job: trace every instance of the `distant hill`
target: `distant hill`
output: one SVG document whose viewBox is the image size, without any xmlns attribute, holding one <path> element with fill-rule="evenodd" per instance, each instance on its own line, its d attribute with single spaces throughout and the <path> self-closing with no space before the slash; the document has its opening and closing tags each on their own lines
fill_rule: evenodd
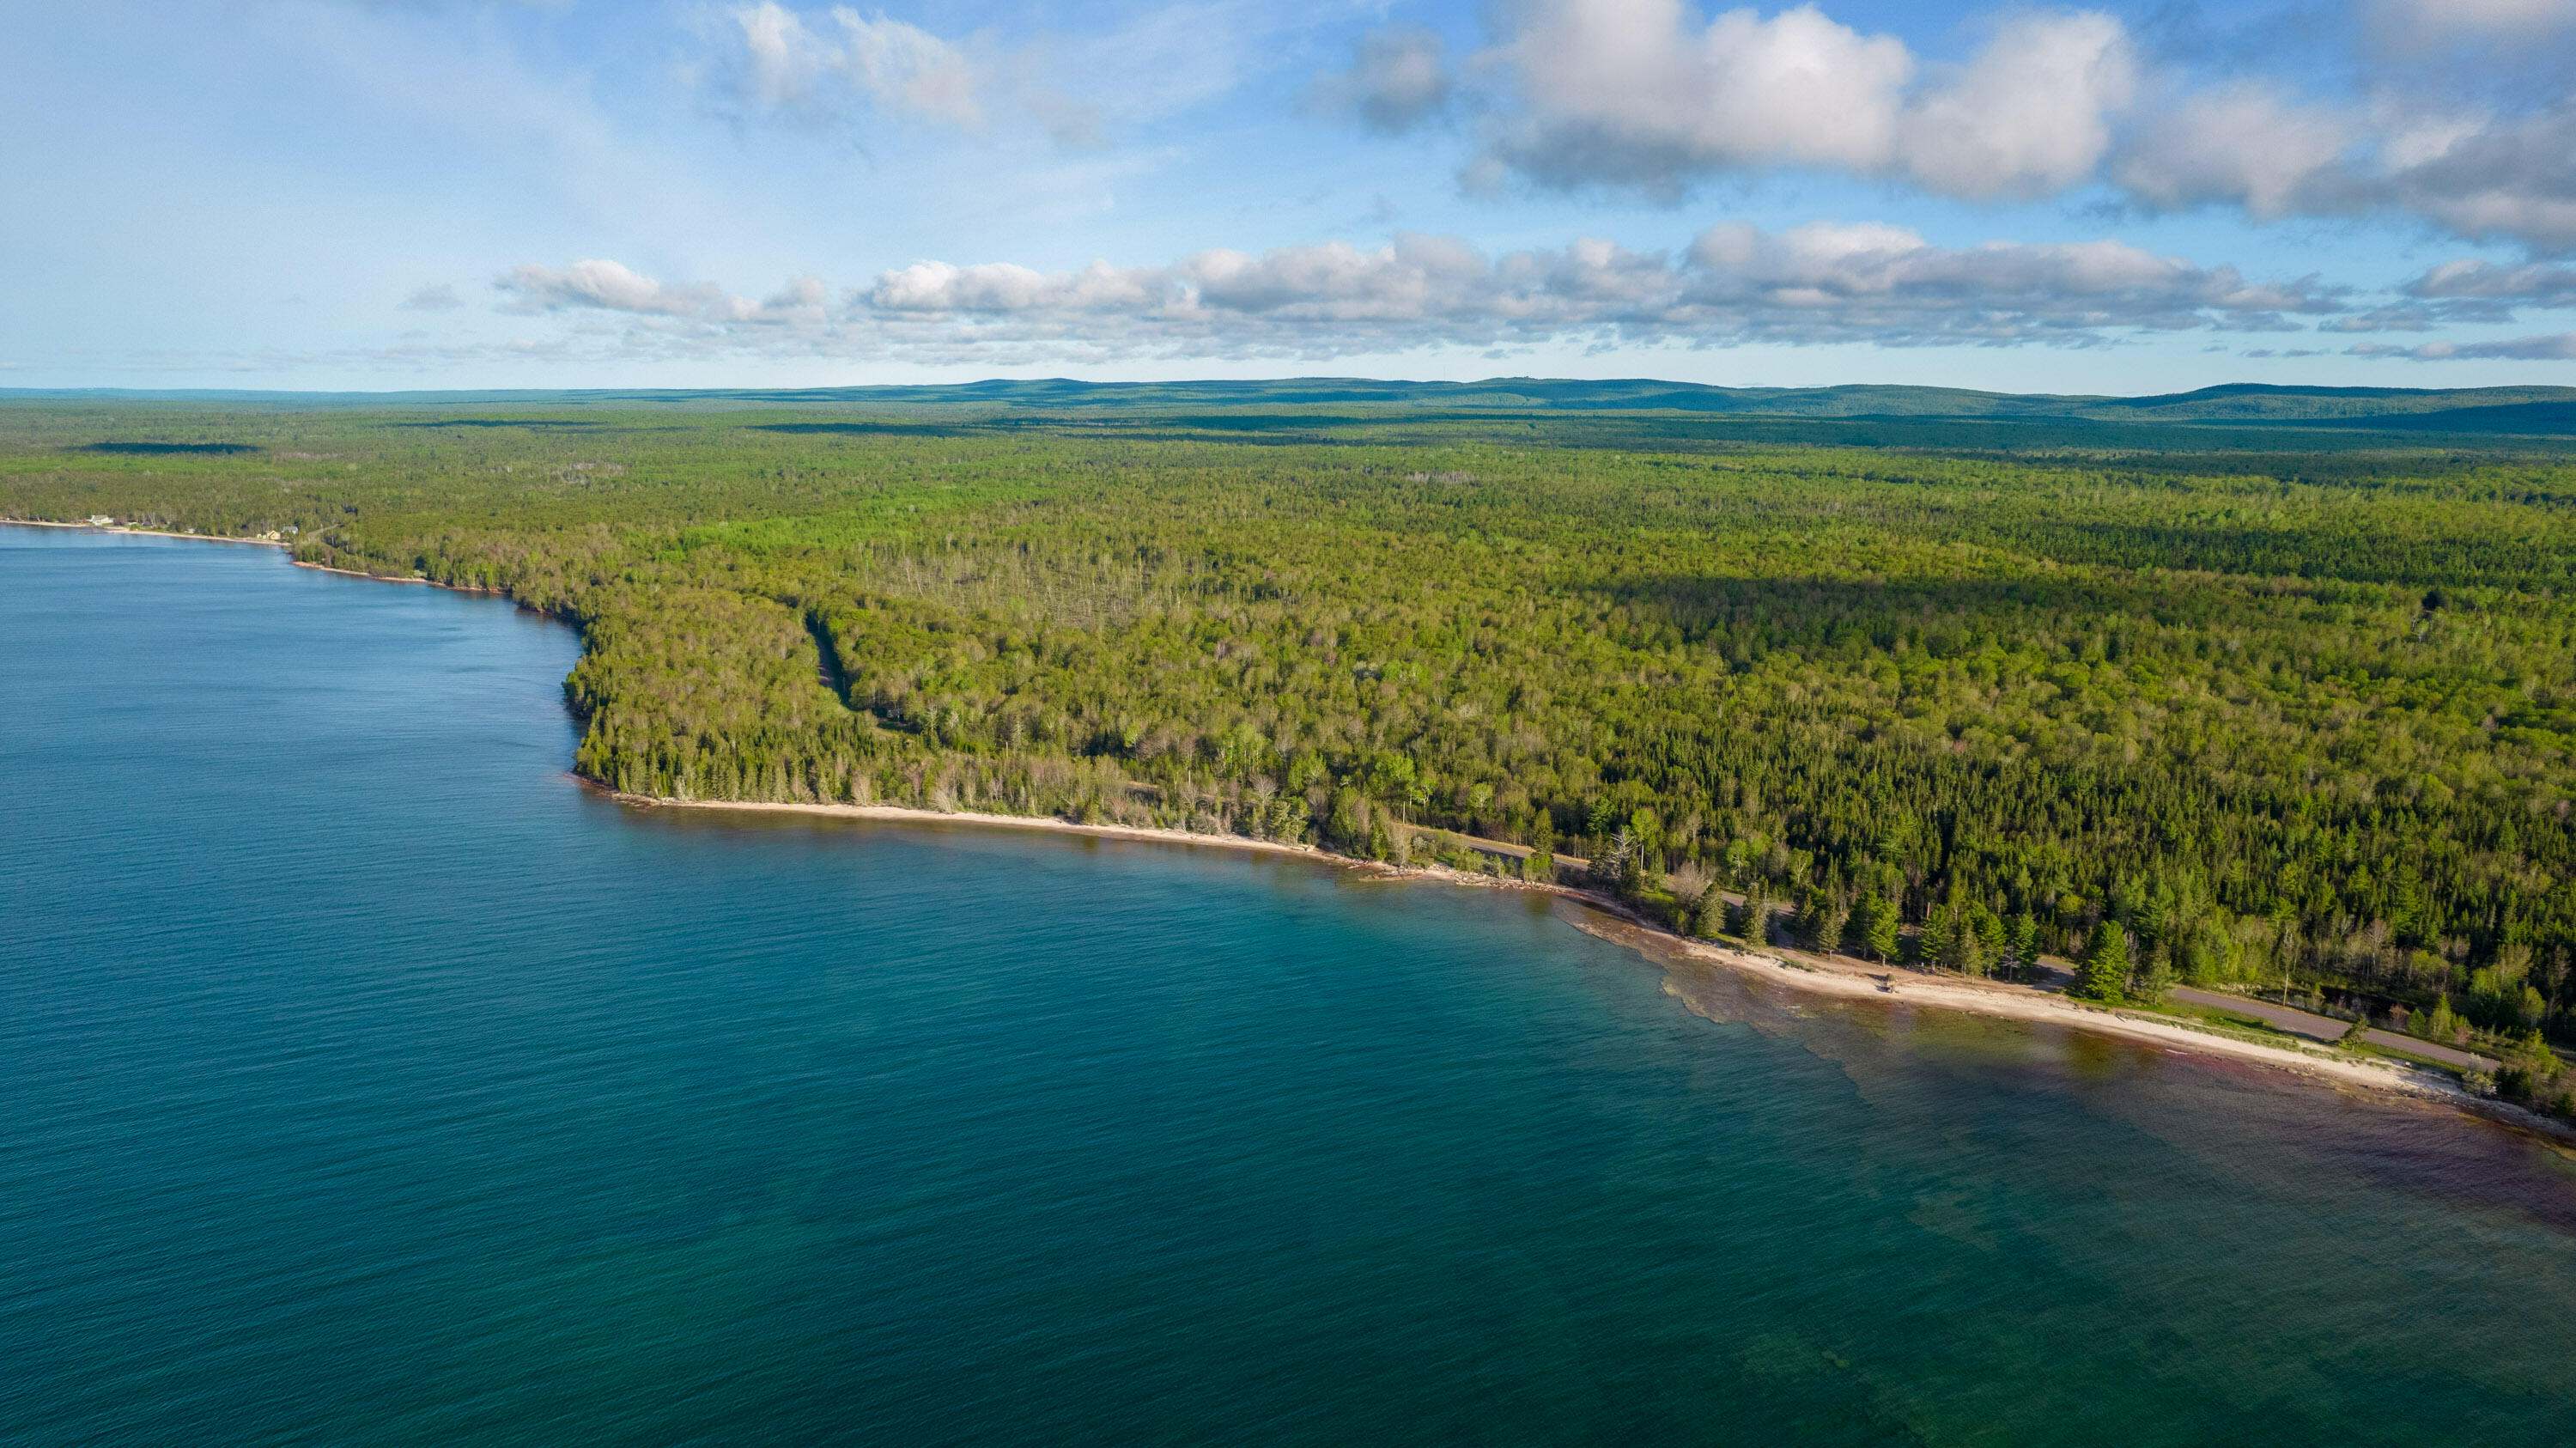
<svg viewBox="0 0 2576 1448">
<path fill-rule="evenodd" d="M 1466 383 L 1315 379 L 1142 383 L 1001 380 L 944 387 L 863 388 L 731 395 L 803 402 L 977 402 L 1036 408 L 1237 407 L 1396 410 L 1466 410 L 1659 411 L 1797 418 L 2011 418 L 2283 423 L 2449 415 L 2485 408 L 2567 408 L 2576 405 L 2576 387 L 2531 386 L 2460 389 L 2313 387 L 2231 384 L 2175 394 L 2135 397 L 1998 393 L 1952 388 L 1868 384 L 1810 388 L 1731 388 L 1645 379 L 1587 380 L 1498 378 Z M 2524 411 L 2517 420 L 2540 425 L 2555 414 Z"/>
<path fill-rule="evenodd" d="M 2411 436 L 2576 437 L 2576 387 L 2529 386 L 2450 389 L 2221 385 L 2180 393 L 2137 397 L 1999 393 L 1953 388 L 1867 384 L 1806 388 L 1721 387 L 1650 379 L 1493 378 L 1464 383 L 1300 378 L 1256 381 L 1088 382 L 1070 379 L 998 379 L 964 384 L 798 389 L 467 391 L 347 394 L 192 391 L 0 391 L 0 402 L 148 401 L 295 406 L 556 406 L 689 403 L 867 409 L 881 416 L 925 412 L 944 424 L 1047 418 L 1247 431 L 1342 421 L 1489 420 L 1532 414 L 1872 423 L 2055 424 L 2079 434 L 2096 425 L 2178 425 L 2403 433 Z"/>
<path fill-rule="evenodd" d="M 2166 396 L 2096 400 L 2083 413 L 2099 417 L 2152 415 L 2202 421 L 2339 421 L 2447 415 L 2476 409 L 2565 408 L 2576 403 L 2576 388 L 2534 386 L 2461 389 L 2332 388 L 2231 384 Z"/>
</svg>

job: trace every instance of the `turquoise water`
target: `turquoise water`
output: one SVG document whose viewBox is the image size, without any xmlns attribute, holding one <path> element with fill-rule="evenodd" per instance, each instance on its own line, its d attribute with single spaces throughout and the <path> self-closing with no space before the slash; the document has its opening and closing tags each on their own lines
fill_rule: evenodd
<svg viewBox="0 0 2576 1448">
<path fill-rule="evenodd" d="M 0 528 L 0 1441 L 1570 1442 L 2566 1444 L 2576 1429 L 2576 1170 L 2500 1128 L 2125 1044 L 1879 1005 L 1824 1005 L 1720 973 L 1670 974 L 1523 897 L 1371 881 L 1301 861 L 996 832 L 629 811 L 567 781 L 569 633 L 495 601 L 296 571 L 270 550 Z"/>
</svg>

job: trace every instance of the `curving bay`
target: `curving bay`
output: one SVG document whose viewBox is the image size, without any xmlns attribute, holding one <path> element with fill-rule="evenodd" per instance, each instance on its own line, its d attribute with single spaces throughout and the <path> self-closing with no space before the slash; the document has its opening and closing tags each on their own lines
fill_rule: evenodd
<svg viewBox="0 0 2576 1448">
<path fill-rule="evenodd" d="M 1878 1443 L 2563 1443 L 2576 1395 L 2576 1166 L 2528 1138 L 2439 1111 L 2046 1027 L 1800 998 L 1727 973 L 1665 970 L 1573 929 L 1540 899 L 1381 881 L 1289 858 L 961 829 L 632 811 L 575 787 L 560 682 L 578 653 L 570 632 L 500 602 L 298 571 L 269 549 L 0 528 L 0 1441 L 522 1441 L 554 1431 L 645 1441 L 1631 1441 Z"/>
</svg>

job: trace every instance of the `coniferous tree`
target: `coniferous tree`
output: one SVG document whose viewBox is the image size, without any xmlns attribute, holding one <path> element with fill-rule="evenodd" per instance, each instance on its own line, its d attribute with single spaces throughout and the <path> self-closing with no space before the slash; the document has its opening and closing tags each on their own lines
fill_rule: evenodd
<svg viewBox="0 0 2576 1448">
<path fill-rule="evenodd" d="M 1849 909 L 1838 888 L 1827 886 L 1816 889 L 1811 895 L 1802 926 L 1805 940 L 1812 949 L 1828 952 L 1842 950 L 1849 918 Z"/>
<path fill-rule="evenodd" d="M 2157 1005 L 2163 1004 L 2176 980 L 2165 942 L 2159 939 L 2147 948 L 2145 963 L 2134 972 L 2130 990 L 2131 998 L 2140 1004 Z"/>
<path fill-rule="evenodd" d="M 1994 973 L 2002 969 L 2008 944 L 2008 930 L 2001 917 L 1981 902 L 1970 906 L 1968 914 L 1968 927 L 1976 943 L 1978 956 L 1978 968 L 1972 973 L 1982 975 Z"/>
<path fill-rule="evenodd" d="M 2124 997 L 2130 971 L 2130 957 L 2127 936 L 2116 922 L 2106 918 L 2096 925 L 2080 964 L 2074 984 L 2069 993 L 2078 998 L 2105 1004 L 2118 1004 Z"/>
<path fill-rule="evenodd" d="M 1897 960 L 1901 941 L 1901 924 L 1896 903 L 1892 898 L 1872 894 L 1863 896 L 1853 914 L 1851 928 L 1856 934 L 1862 953 L 1870 960 L 1883 963 Z"/>
<path fill-rule="evenodd" d="M 2422 1033 L 2426 1038 L 2443 1043 L 2457 1043 L 2463 1034 L 2464 1023 L 2452 1007 L 2447 994 L 2437 996 L 2435 1006 L 2423 1024 Z"/>
<path fill-rule="evenodd" d="M 2027 909 L 2015 916 L 2009 928 L 2008 953 L 2015 979 L 2027 982 L 2038 979 L 2041 952 L 2039 927 L 2036 919 Z"/>
<path fill-rule="evenodd" d="M 1719 937 L 1724 919 L 1724 899 L 1717 887 L 1713 884 L 1703 890 L 1689 910 L 1690 928 L 1685 932 L 1703 939 L 1715 939 Z"/>
<path fill-rule="evenodd" d="M 1914 963 L 1933 968 L 1952 969 L 1956 951 L 1956 919 L 1952 907 L 1946 902 L 1933 907 L 1914 936 L 1912 957 Z"/>
</svg>

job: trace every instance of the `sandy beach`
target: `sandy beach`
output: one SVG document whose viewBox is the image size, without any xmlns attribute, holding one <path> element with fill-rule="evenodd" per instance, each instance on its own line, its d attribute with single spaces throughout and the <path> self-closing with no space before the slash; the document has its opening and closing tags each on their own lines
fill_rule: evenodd
<svg viewBox="0 0 2576 1448">
<path fill-rule="evenodd" d="M 948 812 L 893 805 L 691 800 L 633 794 L 609 789 L 576 774 L 577 781 L 622 803 L 643 807 L 802 815 L 878 821 L 952 824 L 1147 842 L 1183 844 L 1281 854 L 1375 869 L 1391 868 L 1348 859 L 1311 846 L 1174 829 L 1107 824 L 1086 824 L 1045 816 L 1002 815 L 967 811 Z"/>
<path fill-rule="evenodd" d="M 66 529 L 116 535 L 162 537 L 186 540 L 285 548 L 290 545 L 282 539 L 258 538 L 207 534 L 111 525 L 99 525 L 81 521 L 65 521 L 22 519 L 0 519 L 0 525 Z"/>
<path fill-rule="evenodd" d="M 1924 1006 L 2064 1026 L 2287 1069 L 2361 1087 L 2465 1103 L 2477 1100 L 2445 1073 L 2389 1061 L 2291 1045 L 2276 1046 L 2200 1030 L 2179 1022 L 2084 1004 L 2023 986 L 1926 975 L 1895 966 L 1870 966 L 1812 956 L 1802 952 L 1762 953 L 1673 938 L 1621 921 L 1612 928 L 1592 927 L 1592 932 L 1651 953 L 1662 952 L 1743 971 L 1806 993 L 1901 1006 Z M 1623 941 L 1625 931 L 1651 938 Z"/>
<path fill-rule="evenodd" d="M 2278 1045 L 2226 1035 L 2167 1018 L 2088 1005 L 2026 986 L 1943 976 L 1790 950 L 1751 950 L 1681 938 L 1637 918 L 1614 900 L 1570 885 L 1544 885 L 1434 866 L 1394 866 L 1337 855 L 1311 846 L 1163 828 L 1080 823 L 1049 817 L 942 811 L 887 805 L 679 800 L 619 793 L 584 780 L 585 785 L 631 806 L 653 808 L 781 814 L 886 822 L 944 824 L 1261 852 L 1301 857 L 1383 877 L 1554 894 L 1580 907 L 1576 927 L 1660 961 L 1683 960 L 1740 971 L 1785 988 L 1849 1002 L 1958 1011 L 2089 1031 L 2167 1048 L 2278 1069 L 2352 1088 L 2437 1102 L 2575 1144 L 2576 1133 L 2518 1108 L 2474 1095 L 2446 1072 L 2314 1046 Z"/>
</svg>

